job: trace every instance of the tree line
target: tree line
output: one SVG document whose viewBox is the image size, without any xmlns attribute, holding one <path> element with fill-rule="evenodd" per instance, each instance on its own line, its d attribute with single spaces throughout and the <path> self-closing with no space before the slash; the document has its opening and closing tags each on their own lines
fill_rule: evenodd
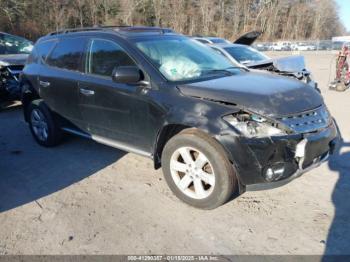
<svg viewBox="0 0 350 262">
<path fill-rule="evenodd" d="M 0 0 L 0 31 L 21 35 L 33 40 L 49 32 L 65 28 L 70 28 L 101 25 L 143 25 L 167 27 L 171 28 L 178 32 L 189 35 L 199 35 L 218 36 L 233 40 L 243 33 L 253 30 L 259 30 L 263 32 L 261 39 L 265 41 L 288 40 L 329 39 L 333 36 L 342 34 L 346 31 L 339 18 L 335 0 Z"/>
</svg>

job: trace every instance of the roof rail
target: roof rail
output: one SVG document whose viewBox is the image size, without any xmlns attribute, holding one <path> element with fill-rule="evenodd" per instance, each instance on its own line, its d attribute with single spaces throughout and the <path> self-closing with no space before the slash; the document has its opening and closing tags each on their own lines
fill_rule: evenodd
<svg viewBox="0 0 350 262">
<path fill-rule="evenodd" d="M 54 35 L 70 33 L 74 32 L 91 31 L 100 31 L 107 30 L 124 31 L 134 32 L 151 31 L 158 31 L 163 34 L 168 33 L 175 32 L 171 29 L 167 28 L 156 27 L 138 26 L 131 26 L 125 25 L 121 26 L 120 25 L 116 26 L 99 26 L 89 27 L 71 28 L 59 30 L 51 32 L 48 34 L 49 36 Z"/>
<path fill-rule="evenodd" d="M 99 31 L 104 30 L 107 28 L 97 27 L 82 27 L 80 28 L 71 28 L 63 29 L 51 32 L 47 35 L 55 35 L 69 33 L 73 32 L 88 31 Z"/>
<path fill-rule="evenodd" d="M 172 29 L 168 28 L 155 27 L 141 26 L 121 26 L 123 27 L 118 26 L 114 28 L 116 29 L 114 30 L 123 31 L 127 31 L 132 32 L 132 31 L 136 32 L 151 31 L 157 31 L 163 34 L 165 33 L 169 33 L 174 32 Z"/>
</svg>

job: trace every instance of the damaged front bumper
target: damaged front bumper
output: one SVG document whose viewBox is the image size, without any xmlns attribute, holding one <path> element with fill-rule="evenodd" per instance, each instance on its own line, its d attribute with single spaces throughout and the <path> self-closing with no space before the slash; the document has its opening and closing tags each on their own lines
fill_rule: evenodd
<svg viewBox="0 0 350 262">
<path fill-rule="evenodd" d="M 319 166 L 328 160 L 330 153 L 331 152 L 327 152 L 320 156 L 314 159 L 314 160 L 313 164 L 312 164 L 306 168 L 300 168 L 295 171 L 292 175 L 284 179 L 272 182 L 269 182 L 257 184 L 246 185 L 246 190 L 249 191 L 257 191 L 270 189 L 278 187 L 280 187 L 287 184 L 293 180 L 299 177 L 305 173 Z"/>
<path fill-rule="evenodd" d="M 11 99 L 20 99 L 21 92 L 20 83 L 19 77 L 22 71 L 24 66 L 22 65 L 11 65 L 7 66 L 4 66 L 0 67 L 0 98 Z"/>
<path fill-rule="evenodd" d="M 336 128 L 333 121 L 328 127 L 317 132 L 301 134 L 288 135 L 279 137 L 259 138 L 252 138 L 236 137 L 227 134 L 219 137 L 218 140 L 223 144 L 236 168 L 240 182 L 248 190 L 257 190 L 280 186 L 285 184 L 304 173 L 318 166 L 327 160 L 329 155 L 333 153 L 338 137 Z"/>
</svg>

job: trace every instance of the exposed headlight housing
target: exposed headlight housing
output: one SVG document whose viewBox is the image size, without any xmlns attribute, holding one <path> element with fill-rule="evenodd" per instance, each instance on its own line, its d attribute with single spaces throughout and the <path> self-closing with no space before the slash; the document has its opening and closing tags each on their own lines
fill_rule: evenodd
<svg viewBox="0 0 350 262">
<path fill-rule="evenodd" d="M 0 61 L 0 68 L 3 67 L 5 67 L 9 65 L 10 64 L 4 61 Z"/>
<path fill-rule="evenodd" d="M 238 113 L 229 115 L 222 117 L 228 123 L 240 133 L 245 136 L 251 138 L 256 137 L 260 138 L 263 137 L 280 136 L 287 135 L 286 131 L 279 127 L 278 123 L 274 123 L 259 115 L 242 112 Z"/>
</svg>

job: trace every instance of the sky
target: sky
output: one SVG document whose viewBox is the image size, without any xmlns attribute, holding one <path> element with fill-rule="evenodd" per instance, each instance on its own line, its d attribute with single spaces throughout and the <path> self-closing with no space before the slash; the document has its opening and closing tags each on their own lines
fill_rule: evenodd
<svg viewBox="0 0 350 262">
<path fill-rule="evenodd" d="M 340 17 L 348 32 L 349 31 L 350 33 L 350 0 L 336 0 L 339 6 Z"/>
</svg>

